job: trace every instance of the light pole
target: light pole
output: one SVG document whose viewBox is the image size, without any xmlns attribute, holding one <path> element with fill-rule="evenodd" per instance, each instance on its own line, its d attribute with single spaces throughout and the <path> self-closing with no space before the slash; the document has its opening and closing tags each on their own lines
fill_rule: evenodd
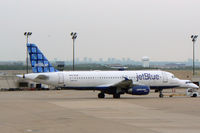
<svg viewBox="0 0 200 133">
<path fill-rule="evenodd" d="M 27 50 L 26 48 L 26 69 L 28 75 L 28 47 L 26 46 Z M 32 35 L 32 32 L 24 32 L 24 36 L 26 36 L 26 45 L 28 44 L 28 37 Z"/>
<path fill-rule="evenodd" d="M 193 46 L 193 75 L 195 75 L 195 43 L 197 39 L 198 35 L 192 35 L 191 38 L 192 38 Z"/>
<path fill-rule="evenodd" d="M 75 54 L 74 56 L 75 52 L 75 47 L 74 49 L 75 45 L 75 40 L 77 37 L 77 33 L 75 32 L 71 32 L 70 36 L 71 35 L 72 36 L 73 44 L 73 72 L 74 70 L 74 61 L 75 57 L 74 59 Z"/>
</svg>

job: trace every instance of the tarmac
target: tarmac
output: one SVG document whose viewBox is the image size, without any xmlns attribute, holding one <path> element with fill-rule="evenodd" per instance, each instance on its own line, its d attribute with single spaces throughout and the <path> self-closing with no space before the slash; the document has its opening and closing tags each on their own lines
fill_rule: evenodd
<svg viewBox="0 0 200 133">
<path fill-rule="evenodd" d="M 98 99 L 97 96 L 98 92 L 86 91 L 60 90 L 62 91 L 24 91 L 4 92 L 0 92 L 0 133 L 103 133 L 113 132 L 116 133 L 187 133 L 200 133 L 200 97 L 194 98 L 184 96 L 178 97 L 170 97 L 158 98 L 158 93 L 152 93 L 146 96 L 121 95 L 121 99 L 113 99 L 112 96 L 108 96 L 104 99 Z"/>
</svg>

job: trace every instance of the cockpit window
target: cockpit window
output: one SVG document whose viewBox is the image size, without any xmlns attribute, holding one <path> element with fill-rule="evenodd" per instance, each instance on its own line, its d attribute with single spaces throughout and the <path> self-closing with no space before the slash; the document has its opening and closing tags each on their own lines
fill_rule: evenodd
<svg viewBox="0 0 200 133">
<path fill-rule="evenodd" d="M 176 78 L 173 74 L 172 77 L 172 78 Z"/>
<path fill-rule="evenodd" d="M 193 83 L 191 81 L 187 81 L 185 82 L 186 84 Z"/>
</svg>

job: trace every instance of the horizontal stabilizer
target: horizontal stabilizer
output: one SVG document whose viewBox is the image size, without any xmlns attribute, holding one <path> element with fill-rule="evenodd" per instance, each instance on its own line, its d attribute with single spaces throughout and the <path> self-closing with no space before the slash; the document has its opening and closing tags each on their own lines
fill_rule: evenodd
<svg viewBox="0 0 200 133">
<path fill-rule="evenodd" d="M 45 80 L 49 79 L 49 77 L 45 75 L 38 75 L 35 79 Z"/>
</svg>

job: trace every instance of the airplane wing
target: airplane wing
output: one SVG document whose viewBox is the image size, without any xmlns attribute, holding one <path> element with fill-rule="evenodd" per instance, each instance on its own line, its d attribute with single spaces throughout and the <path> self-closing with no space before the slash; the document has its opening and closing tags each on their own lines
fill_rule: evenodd
<svg viewBox="0 0 200 133">
<path fill-rule="evenodd" d="M 131 88 L 129 87 L 133 86 L 133 81 L 130 79 L 124 78 L 126 79 L 119 82 L 112 84 L 114 83 L 110 84 L 105 84 L 107 85 L 104 84 L 97 87 L 101 87 L 114 88 Z"/>
<path fill-rule="evenodd" d="M 124 80 L 112 85 L 109 86 L 111 87 L 124 88 L 130 88 L 134 86 L 142 85 L 144 84 L 135 83 L 137 82 L 133 83 L 132 79 L 125 78 Z"/>
<path fill-rule="evenodd" d="M 134 82 L 130 79 L 125 78 L 125 80 L 119 82 L 111 86 L 111 87 L 124 88 L 128 88 L 132 87 L 133 83 Z"/>
</svg>

